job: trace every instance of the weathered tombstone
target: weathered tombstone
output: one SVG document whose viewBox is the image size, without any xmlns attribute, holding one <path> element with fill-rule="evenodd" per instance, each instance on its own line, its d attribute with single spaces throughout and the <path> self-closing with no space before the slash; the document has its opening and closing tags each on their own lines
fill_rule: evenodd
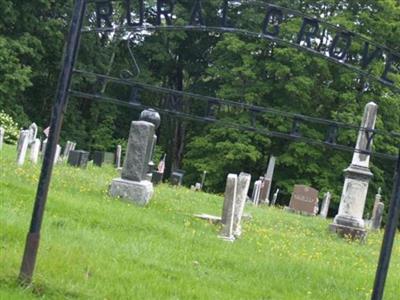
<svg viewBox="0 0 400 300">
<path fill-rule="evenodd" d="M 77 167 L 86 168 L 89 158 L 89 152 L 81 150 L 70 150 L 68 158 L 68 161 L 67 161 L 69 165 Z"/>
<path fill-rule="evenodd" d="M 372 220 L 376 214 L 377 205 L 381 202 L 382 196 L 381 197 L 382 190 L 379 186 L 378 191 L 379 192 L 375 195 L 375 199 L 373 208 L 372 213 L 372 218 L 371 216 Z"/>
<path fill-rule="evenodd" d="M 227 178 L 226 187 L 224 195 L 224 199 L 222 215 L 221 220 L 222 225 L 222 229 L 220 233 L 220 238 L 230 241 L 234 241 L 235 238 L 233 234 L 235 202 L 236 198 L 238 176 L 235 174 L 228 174 Z"/>
<path fill-rule="evenodd" d="M 35 164 L 37 164 L 39 156 L 40 151 L 41 143 L 40 139 L 35 139 L 35 140 L 31 146 L 30 159 L 31 162 Z"/>
<path fill-rule="evenodd" d="M 113 164 L 115 160 L 115 158 L 114 153 L 101 151 L 95 151 L 93 154 L 93 164 L 98 166 L 100 167 L 104 164 Z"/>
<path fill-rule="evenodd" d="M 18 166 L 22 166 L 24 163 L 29 143 L 29 131 L 25 130 L 20 131 L 19 142 L 17 149 L 18 150 L 17 155 L 17 164 Z"/>
<path fill-rule="evenodd" d="M 318 196 L 319 192 L 315 189 L 307 186 L 301 185 L 295 185 L 292 194 L 290 201 L 289 207 L 285 207 L 285 210 L 302 213 L 302 214 L 315 216 L 317 211 L 316 212 L 316 207 L 318 207 Z"/>
<path fill-rule="evenodd" d="M 74 147 L 74 143 L 70 141 L 67 141 L 67 142 L 64 149 L 63 155 L 63 159 L 64 161 L 68 161 L 69 154 L 71 150 L 75 150 L 73 149 Z"/>
<path fill-rule="evenodd" d="M 331 194 L 332 193 L 328 192 L 324 194 L 323 200 L 321 206 L 320 217 L 325 218 L 327 218 L 331 198 Z"/>
<path fill-rule="evenodd" d="M 37 136 L 38 128 L 36 124 L 37 123 L 32 123 L 29 127 L 28 129 L 29 133 L 29 145 L 33 143 L 34 142 L 35 142 Z"/>
<path fill-rule="evenodd" d="M 252 198 L 253 204 L 257 206 L 259 204 L 260 194 L 262 183 L 263 178 L 261 176 L 260 179 L 256 181 L 255 182 L 253 187 Z"/>
<path fill-rule="evenodd" d="M 379 230 L 381 226 L 383 216 L 384 208 L 384 203 L 380 202 L 377 205 L 375 213 L 371 220 L 371 229 L 374 230 Z"/>
<path fill-rule="evenodd" d="M 54 159 L 54 165 L 58 163 L 60 158 L 61 151 L 62 149 L 60 145 L 57 145 Z"/>
<path fill-rule="evenodd" d="M 237 237 L 241 235 L 241 221 L 248 192 L 250 186 L 251 176 L 250 174 L 244 173 L 243 172 L 239 174 L 237 182 L 237 188 L 235 204 L 234 212 L 233 229 L 233 233 L 235 237 Z"/>
<path fill-rule="evenodd" d="M 260 202 L 263 203 L 269 204 L 270 203 L 270 199 L 269 198 L 272 182 L 274 171 L 276 161 L 276 157 L 275 157 L 271 155 L 269 161 L 267 170 L 264 176 L 263 190 L 260 194 Z"/>
<path fill-rule="evenodd" d="M 121 178 L 117 178 L 112 181 L 110 188 L 110 195 L 114 197 L 118 197 L 143 205 L 149 202 L 153 194 L 153 184 L 149 181 L 146 178 L 150 156 L 151 144 L 155 129 L 155 124 L 160 122 L 158 113 L 157 115 L 153 114 L 152 117 L 155 119 L 148 119 L 153 122 L 143 121 L 133 121 L 131 125 L 128 142 L 125 160 L 121 174 Z"/>
<path fill-rule="evenodd" d="M 116 168 L 119 169 L 121 167 L 121 163 L 122 149 L 121 145 L 117 145 L 115 156 L 115 160 Z"/>
<path fill-rule="evenodd" d="M 204 188 L 205 180 L 207 172 L 208 171 L 203 171 L 203 173 L 201 183 L 201 189 L 203 189 Z"/>
<path fill-rule="evenodd" d="M 278 189 L 277 189 L 273 196 L 273 198 L 271 204 L 273 206 L 276 204 L 277 198 L 280 190 Z"/>
<path fill-rule="evenodd" d="M 5 129 L 2 127 L 0 127 L 0 150 L 2 149 L 3 145 L 4 137 L 5 133 Z"/>
<path fill-rule="evenodd" d="M 330 229 L 340 235 L 348 235 L 354 238 L 364 239 L 366 235 L 365 225 L 363 218 L 364 209 L 367 195 L 369 182 L 373 175 L 369 169 L 369 164 L 370 156 L 367 152 L 371 149 L 378 107 L 373 101 L 366 105 L 357 140 L 356 147 L 351 164 L 348 168 L 344 170 L 345 176 L 345 180 L 342 192 L 338 213 L 334 219 L 334 222 L 330 225 Z"/>
<path fill-rule="evenodd" d="M 173 171 L 171 175 L 170 180 L 171 185 L 180 186 L 182 185 L 183 177 L 185 172 L 182 170 L 176 169 L 178 170 Z"/>
</svg>

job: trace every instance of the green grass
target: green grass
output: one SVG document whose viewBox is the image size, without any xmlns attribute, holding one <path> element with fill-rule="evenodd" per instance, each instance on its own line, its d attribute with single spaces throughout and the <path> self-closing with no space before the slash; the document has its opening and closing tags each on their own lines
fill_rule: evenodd
<svg viewBox="0 0 400 300">
<path fill-rule="evenodd" d="M 280 209 L 245 207 L 254 219 L 245 223 L 243 236 L 232 244 L 217 238 L 219 227 L 192 217 L 193 213 L 221 214 L 222 197 L 163 185 L 156 187 L 154 198 L 146 208 L 140 207 L 107 197 L 107 186 L 118 173 L 111 167 L 98 168 L 90 166 L 85 170 L 59 165 L 55 168 L 43 223 L 40 246 L 33 284 L 28 287 L 20 287 L 16 281 L 33 204 L 39 173 L 39 166 L 34 166 L 27 162 L 23 168 L 17 168 L 15 162 L 15 147 L 7 146 L 0 152 L 0 230 L 1 235 L 0 254 L 0 299 L 265 299 L 369 299 L 373 282 L 382 236 L 382 232 L 370 234 L 365 245 L 338 238 L 327 231 L 329 221 L 286 213 Z M 397 237 L 385 291 L 385 299 L 399 300 L 400 291 L 400 243 Z"/>
</svg>

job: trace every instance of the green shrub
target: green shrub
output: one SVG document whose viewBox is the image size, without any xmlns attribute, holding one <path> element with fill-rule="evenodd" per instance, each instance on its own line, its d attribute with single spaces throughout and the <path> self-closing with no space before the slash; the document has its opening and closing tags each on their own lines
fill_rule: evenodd
<svg viewBox="0 0 400 300">
<path fill-rule="evenodd" d="M 4 138 L 5 143 L 14 144 L 17 142 L 19 134 L 19 127 L 17 123 L 13 120 L 11 116 L 7 114 L 3 111 L 0 111 L 0 127 L 3 127 L 5 131 Z"/>
</svg>

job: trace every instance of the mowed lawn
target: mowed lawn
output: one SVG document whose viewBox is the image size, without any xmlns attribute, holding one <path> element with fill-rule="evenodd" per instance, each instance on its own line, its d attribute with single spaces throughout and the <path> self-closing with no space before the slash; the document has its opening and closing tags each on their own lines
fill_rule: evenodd
<svg viewBox="0 0 400 300">
<path fill-rule="evenodd" d="M 217 238 L 219 227 L 192 217 L 194 213 L 220 214 L 223 197 L 163 185 L 156 187 L 154 197 L 148 207 L 140 207 L 107 197 L 108 186 L 117 173 L 111 166 L 100 168 L 90 166 L 85 170 L 57 164 L 54 171 L 42 229 L 41 241 L 33 284 L 28 287 L 19 287 L 17 280 L 26 235 L 29 225 L 40 168 L 28 162 L 21 168 L 17 168 L 15 146 L 6 145 L 0 153 L 0 228 L 1 232 L 0 255 L 0 299 L 265 299 L 370 299 L 383 232 L 370 233 L 366 245 L 343 240 L 328 232 L 329 220 L 294 215 L 277 208 L 256 208 L 248 205 L 245 210 L 253 216 L 252 220 L 244 223 L 243 237 L 233 243 L 223 241 Z M 384 299 L 400 300 L 400 242 L 397 234 Z"/>
</svg>

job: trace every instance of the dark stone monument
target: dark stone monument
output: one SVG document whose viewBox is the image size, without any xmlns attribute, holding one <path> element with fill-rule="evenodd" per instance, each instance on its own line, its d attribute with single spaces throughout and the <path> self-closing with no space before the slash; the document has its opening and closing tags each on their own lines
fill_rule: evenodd
<svg viewBox="0 0 400 300">
<path fill-rule="evenodd" d="M 162 182 L 163 177 L 163 173 L 162 173 L 158 171 L 153 171 L 152 174 L 151 182 L 155 185 L 156 185 Z"/>
<path fill-rule="evenodd" d="M 68 164 L 72 166 L 86 168 L 89 157 L 89 152 L 81 150 L 71 150 L 69 153 L 68 160 Z"/>
<path fill-rule="evenodd" d="M 115 158 L 115 157 L 114 153 L 108 152 L 99 151 L 95 151 L 93 154 L 93 163 L 98 166 L 100 167 L 104 164 L 114 164 Z"/>
<path fill-rule="evenodd" d="M 185 172 L 182 170 L 176 169 L 178 170 L 173 171 L 171 175 L 170 180 L 171 185 L 180 186 L 182 185 L 183 177 Z"/>
<path fill-rule="evenodd" d="M 315 216 L 318 211 L 318 196 L 319 192 L 315 189 L 307 186 L 301 185 L 295 185 L 290 201 L 289 207 L 285 207 L 285 210 L 301 213 L 302 214 Z"/>
</svg>

